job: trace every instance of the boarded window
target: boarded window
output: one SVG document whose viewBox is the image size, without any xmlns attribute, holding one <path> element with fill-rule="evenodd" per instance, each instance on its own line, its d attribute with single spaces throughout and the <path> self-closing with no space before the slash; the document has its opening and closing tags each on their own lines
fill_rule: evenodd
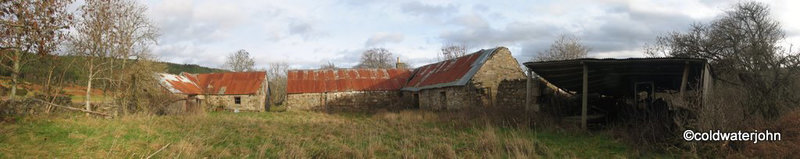
<svg viewBox="0 0 800 159">
<path fill-rule="evenodd" d="M 235 97 L 234 96 L 234 100 L 235 104 L 241 104 L 241 97 L 237 97 L 239 96 Z"/>
</svg>

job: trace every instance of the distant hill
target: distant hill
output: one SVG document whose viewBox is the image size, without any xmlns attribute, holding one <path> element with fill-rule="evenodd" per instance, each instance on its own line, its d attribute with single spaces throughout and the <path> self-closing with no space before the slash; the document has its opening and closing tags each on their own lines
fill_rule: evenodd
<svg viewBox="0 0 800 159">
<path fill-rule="evenodd" d="M 161 62 L 167 66 L 167 73 L 172 74 L 178 74 L 182 72 L 191 73 L 205 73 L 224 72 L 229 72 L 229 71 L 221 69 L 205 67 L 194 64 L 178 64 L 166 62 Z"/>
<path fill-rule="evenodd" d="M 36 60 L 32 60 L 23 67 L 20 76 L 22 83 L 18 92 L 23 95 L 29 91 L 33 91 L 35 92 L 42 88 L 41 84 L 48 80 L 46 75 L 48 74 L 49 65 L 55 62 L 73 66 L 71 67 L 61 67 L 56 72 L 62 73 L 55 75 L 69 80 L 65 81 L 69 85 L 63 90 L 70 95 L 82 95 L 85 91 L 85 87 L 81 88 L 85 83 L 86 79 L 85 70 L 81 62 L 86 60 L 85 57 L 75 56 L 58 56 L 58 58 L 37 58 Z M 192 73 L 202 73 L 225 72 L 229 72 L 229 71 L 221 69 L 205 67 L 194 64 L 178 64 L 167 62 L 159 62 L 160 64 L 164 64 L 166 68 L 166 73 L 173 74 L 180 74 L 181 72 Z M 10 78 L 11 72 L 6 69 L 0 69 L 0 96 L 3 96 L 8 89 L 10 82 Z M 38 55 L 27 54 L 22 58 L 33 58 Z M 9 63 L 8 59 L 0 59 L 0 62 Z M 96 94 L 101 95 L 102 91 Z M 74 65 L 65 63 L 74 63 Z"/>
<path fill-rule="evenodd" d="M 51 59 L 41 59 L 33 60 L 21 68 L 23 72 L 20 77 L 25 81 L 38 81 L 40 82 L 46 80 L 46 76 L 41 76 L 47 74 L 48 70 L 47 70 L 54 59 L 50 58 Z M 85 61 L 85 57 L 75 56 L 59 56 L 56 61 L 66 63 L 77 62 L 76 64 L 66 70 L 58 70 L 61 71 L 65 71 L 64 78 L 71 79 L 73 80 L 70 82 L 82 83 L 86 78 L 84 74 L 85 71 L 80 62 Z M 194 64 L 178 64 L 167 62 L 159 62 L 165 65 L 166 69 L 166 73 L 173 74 L 178 74 L 182 72 L 191 73 L 202 73 L 225 72 L 230 72 L 222 69 L 205 67 Z M 6 69 L 0 69 L 0 76 L 10 76 L 11 72 Z M 27 54 L 22 58 L 32 58 L 38 55 L 31 54 Z M 0 60 L 0 61 L 1 62 L 11 62 L 6 59 Z"/>
</svg>

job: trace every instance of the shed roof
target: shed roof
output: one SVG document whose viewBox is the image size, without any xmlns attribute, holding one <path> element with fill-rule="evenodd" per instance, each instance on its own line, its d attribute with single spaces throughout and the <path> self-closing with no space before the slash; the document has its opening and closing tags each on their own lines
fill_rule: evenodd
<svg viewBox="0 0 800 159">
<path fill-rule="evenodd" d="M 381 91 L 398 90 L 404 86 L 411 72 L 406 69 L 335 69 L 333 70 L 289 70 L 287 76 L 287 93 L 313 93 L 332 92 L 355 91 Z"/>
<path fill-rule="evenodd" d="M 266 80 L 266 72 L 226 72 L 224 73 L 194 74 L 182 73 L 182 75 L 160 74 L 159 73 L 161 84 L 173 93 L 188 94 L 211 94 L 224 95 L 247 94 L 256 94 Z"/>
<path fill-rule="evenodd" d="M 588 79 L 589 93 L 614 94 L 625 93 L 624 88 L 629 86 L 626 82 L 645 81 L 655 81 L 662 84 L 657 86 L 664 89 L 678 90 L 685 67 L 689 65 L 689 80 L 697 81 L 703 76 L 703 72 L 706 68 L 706 60 L 694 58 L 639 58 L 617 59 L 604 59 L 585 58 L 581 59 L 554 61 L 532 62 L 527 62 L 523 64 L 537 75 L 545 79 L 560 88 L 570 91 L 581 91 L 582 87 L 583 71 L 583 66 L 586 65 L 588 70 Z"/>
<path fill-rule="evenodd" d="M 172 93 L 183 94 L 201 94 L 203 90 L 199 87 L 192 81 L 182 76 L 175 75 L 163 73 L 158 73 L 159 81 L 163 87 L 164 87 L 169 91 Z"/>
<path fill-rule="evenodd" d="M 461 86 L 466 84 L 477 72 L 484 63 L 498 50 L 507 48 L 501 47 L 490 49 L 482 50 L 460 57 L 423 66 L 415 69 L 409 80 L 407 85 L 402 90 L 417 91 L 423 89 L 447 87 L 450 86 Z"/>
<path fill-rule="evenodd" d="M 224 73 L 193 74 L 183 73 L 184 76 L 193 81 L 201 88 L 205 90 L 205 94 L 218 94 L 222 95 L 245 94 L 256 94 L 263 83 L 266 79 L 266 72 L 226 72 Z"/>
</svg>

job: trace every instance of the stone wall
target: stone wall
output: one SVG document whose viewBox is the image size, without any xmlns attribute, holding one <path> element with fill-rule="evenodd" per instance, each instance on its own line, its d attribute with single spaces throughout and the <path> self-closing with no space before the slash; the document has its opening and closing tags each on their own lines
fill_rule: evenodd
<svg viewBox="0 0 800 159">
<path fill-rule="evenodd" d="M 483 91 L 469 86 L 459 86 L 455 87 L 450 87 L 430 89 L 421 90 L 417 92 L 419 97 L 419 108 L 423 109 L 432 110 L 456 110 L 471 106 L 478 106 L 484 104 L 485 99 L 489 97 L 484 95 Z"/>
<path fill-rule="evenodd" d="M 524 108 L 526 101 L 525 97 L 526 95 L 527 79 L 515 79 L 513 80 L 505 80 L 501 81 L 498 87 L 497 100 L 497 106 L 501 107 L 514 108 Z"/>
<path fill-rule="evenodd" d="M 328 111 L 347 111 L 366 112 L 381 109 L 398 109 L 408 107 L 407 100 L 408 96 L 400 91 L 353 91 L 349 92 L 340 92 L 318 93 L 310 93 L 288 94 L 287 97 L 287 104 L 289 109 L 309 110 Z"/>
<path fill-rule="evenodd" d="M 207 95 L 204 102 L 212 109 L 219 108 L 230 110 L 237 110 L 235 109 L 246 111 L 265 111 L 265 97 L 260 95 Z M 235 100 L 236 96 L 240 98 L 240 104 L 235 104 Z"/>
<path fill-rule="evenodd" d="M 286 101 L 287 109 L 307 110 L 311 110 L 321 105 L 323 97 L 323 93 L 300 93 L 298 94 L 287 94 Z"/>
<path fill-rule="evenodd" d="M 490 94 L 488 105 L 498 105 L 497 94 L 502 91 L 498 89 L 503 80 L 516 80 L 525 79 L 526 77 L 519 65 L 517 60 L 513 57 L 507 48 L 501 47 L 485 62 L 472 79 L 473 87 L 486 90 L 486 92 Z M 525 89 L 525 84 L 521 88 Z"/>
</svg>

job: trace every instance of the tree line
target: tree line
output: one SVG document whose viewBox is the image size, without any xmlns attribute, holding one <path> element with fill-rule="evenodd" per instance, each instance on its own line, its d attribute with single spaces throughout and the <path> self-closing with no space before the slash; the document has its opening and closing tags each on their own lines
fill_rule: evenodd
<svg viewBox="0 0 800 159">
<path fill-rule="evenodd" d="M 800 87 L 800 52 L 782 46 L 780 42 L 786 39 L 785 32 L 781 27 L 780 22 L 774 19 L 768 6 L 759 2 L 740 2 L 730 9 L 725 11 L 723 15 L 707 23 L 697 23 L 690 25 L 688 31 L 682 32 L 672 32 L 658 37 L 656 41 L 645 48 L 646 55 L 657 57 L 678 57 L 707 59 L 713 69 L 712 74 L 718 83 L 715 87 L 724 89 L 715 92 L 716 99 L 725 101 L 727 107 L 724 112 L 714 112 L 734 116 L 741 118 L 726 118 L 734 123 L 763 124 L 752 122 L 762 120 L 773 120 L 792 110 L 796 110 L 800 101 L 800 95 L 797 91 Z M 717 126 L 736 127 L 732 125 L 719 125 Z"/>
<path fill-rule="evenodd" d="M 107 1 L 103 0 L 87 0 L 73 12 L 67 10 L 72 1 L 68 0 L 55 1 L 47 0 L 30 0 L 26 1 L 1 1 L 0 20 L 3 24 L 0 28 L 0 49 L 2 53 L 2 67 L 11 74 L 10 92 L 7 98 L 13 101 L 16 97 L 15 92 L 20 82 L 20 75 L 34 72 L 24 72 L 31 61 L 49 63 L 49 67 L 36 69 L 46 69 L 33 76 L 45 77 L 43 93 L 47 96 L 54 97 L 59 96 L 60 91 L 67 83 L 74 82 L 75 77 L 66 77 L 68 70 L 80 70 L 72 73 L 80 75 L 86 90 L 84 105 L 87 111 L 93 111 L 92 91 L 99 88 L 112 100 L 103 102 L 113 105 L 117 113 L 130 113 L 138 111 L 149 112 L 164 104 L 159 98 L 158 81 L 154 75 L 158 72 L 164 72 L 165 68 L 163 64 L 155 62 L 155 58 L 150 52 L 150 46 L 155 44 L 159 32 L 146 15 L 146 7 L 134 0 Z"/>
</svg>

